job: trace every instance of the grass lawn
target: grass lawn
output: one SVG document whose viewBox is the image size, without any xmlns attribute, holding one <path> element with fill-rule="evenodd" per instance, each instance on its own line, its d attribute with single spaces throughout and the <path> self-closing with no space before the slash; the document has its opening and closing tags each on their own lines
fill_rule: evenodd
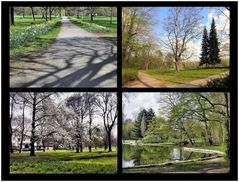
<svg viewBox="0 0 239 182">
<path fill-rule="evenodd" d="M 64 174 L 68 173 L 77 174 L 77 173 L 82 174 L 104 174 L 117 173 L 117 153 L 116 148 L 113 148 L 113 152 L 108 152 L 103 149 L 98 149 L 94 150 L 90 153 L 85 149 L 86 151 L 82 153 L 76 153 L 72 150 L 50 150 L 45 152 L 41 151 L 36 151 L 36 156 L 32 157 L 29 156 L 29 152 L 24 152 L 20 154 L 18 153 L 14 153 L 10 155 L 10 173 L 27 174 L 25 173 L 44 174 L 58 174 L 62 173 Z"/>
<path fill-rule="evenodd" d="M 104 17 L 102 16 L 94 17 L 94 20 L 92 21 L 90 21 L 89 17 L 84 17 L 82 20 L 81 16 L 79 19 L 75 16 L 71 17 L 69 17 L 72 22 L 81 28 L 88 31 L 100 34 L 106 34 L 107 36 L 109 35 L 113 37 L 116 37 L 117 35 L 117 17 L 112 17 L 112 24 L 110 24 L 110 17 Z M 107 31 L 104 29 L 102 29 L 102 27 L 107 29 Z M 96 26 L 99 25 L 100 27 Z"/>
<path fill-rule="evenodd" d="M 54 41 L 58 34 L 60 30 L 60 27 L 61 25 L 59 21 L 54 29 L 47 33 L 48 34 L 42 35 L 38 37 L 33 41 L 31 41 L 22 46 L 18 46 L 20 47 L 10 49 L 10 55 L 11 57 L 18 56 L 20 54 L 26 54 L 34 52 L 38 52 L 45 49 L 51 45 Z"/>
<path fill-rule="evenodd" d="M 10 31 L 15 33 L 16 32 L 20 32 L 27 28 L 29 26 L 30 26 L 43 23 L 45 22 L 45 19 L 41 18 L 43 17 L 35 16 L 35 22 L 33 21 L 32 16 L 25 16 L 24 18 L 22 17 L 14 17 L 15 21 L 15 25 L 10 27 Z M 58 19 L 56 17 L 52 17 L 52 20 Z"/>
<path fill-rule="evenodd" d="M 218 158 L 221 160 L 213 163 L 206 161 L 189 162 L 183 163 L 177 163 L 169 165 L 152 167 L 142 168 L 123 169 L 123 173 L 204 173 L 210 170 L 213 171 L 214 169 L 216 173 L 225 173 L 229 172 L 229 163 L 225 160 L 222 158 Z M 217 169 L 220 168 L 220 170 Z"/>
<path fill-rule="evenodd" d="M 194 80 L 206 78 L 213 75 L 222 73 L 230 70 L 226 68 L 216 68 L 214 69 L 201 69 L 183 70 L 177 72 L 174 70 L 148 70 L 143 72 L 145 73 L 154 76 L 155 78 L 160 80 L 165 84 L 170 85 L 177 84 L 181 84 L 189 82 Z"/>
</svg>

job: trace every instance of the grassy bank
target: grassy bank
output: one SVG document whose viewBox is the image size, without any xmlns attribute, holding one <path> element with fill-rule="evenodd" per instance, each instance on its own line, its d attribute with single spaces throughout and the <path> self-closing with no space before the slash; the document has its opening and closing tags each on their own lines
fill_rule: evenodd
<svg viewBox="0 0 239 182">
<path fill-rule="evenodd" d="M 171 164 L 169 165 L 152 167 L 138 168 L 127 169 L 123 169 L 123 173 L 146 173 L 150 174 L 157 173 L 228 173 L 229 171 L 229 163 L 225 160 L 222 158 L 216 158 L 216 159 L 201 161 L 192 162 L 178 163 Z"/>
<path fill-rule="evenodd" d="M 182 70 L 178 72 L 177 72 L 174 70 L 150 70 L 144 71 L 145 73 L 153 76 L 157 79 L 161 80 L 164 84 L 170 85 L 179 84 L 183 84 L 194 80 L 206 78 L 213 75 L 219 74 L 230 70 L 226 68 L 216 68 L 214 69 L 202 69 L 186 70 Z"/>
<path fill-rule="evenodd" d="M 71 173 L 88 174 L 86 173 L 93 174 L 102 174 L 117 173 L 117 153 L 115 147 L 112 152 L 107 152 L 102 149 L 98 149 L 91 152 L 76 153 L 72 150 L 60 150 L 52 151 L 54 150 L 44 152 L 40 151 L 36 151 L 36 156 L 32 157 L 29 156 L 29 152 L 24 152 L 20 154 L 18 153 L 14 153 L 10 155 L 10 173 L 18 173 L 24 174 L 28 173 L 47 174 L 60 174 Z"/>
<path fill-rule="evenodd" d="M 45 31 L 41 34 L 36 34 L 30 35 L 29 36 L 35 36 L 29 38 L 29 41 L 24 41 L 26 42 L 21 43 L 17 46 L 10 48 L 10 56 L 13 60 L 15 56 L 16 57 L 17 57 L 22 54 L 28 54 L 34 52 L 38 52 L 50 46 L 54 41 L 58 34 L 60 30 L 61 22 L 60 24 L 59 19 L 55 19 L 50 22 L 47 24 L 51 23 L 53 27 L 48 30 L 50 31 Z M 16 19 L 15 26 L 11 26 L 10 31 L 11 29 L 12 38 L 13 36 L 16 40 L 15 41 L 16 43 L 19 36 L 19 42 L 21 38 L 23 33 L 27 34 L 27 30 L 31 31 L 31 27 L 32 29 L 33 27 L 34 31 L 39 27 L 34 28 L 35 25 L 44 27 L 46 24 L 44 19 L 37 18 L 34 24 L 31 22 L 33 21 L 28 18 Z M 28 37 L 28 35 L 23 35 L 27 37 Z"/>
</svg>

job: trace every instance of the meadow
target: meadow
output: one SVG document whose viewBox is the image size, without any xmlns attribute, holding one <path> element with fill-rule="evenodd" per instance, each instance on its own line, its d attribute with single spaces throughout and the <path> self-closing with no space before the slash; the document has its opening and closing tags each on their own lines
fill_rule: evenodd
<svg viewBox="0 0 239 182">
<path fill-rule="evenodd" d="M 87 152 L 77 153 L 73 150 L 49 150 L 45 152 L 41 151 L 36 151 L 36 156 L 32 157 L 29 156 L 29 152 L 16 153 L 10 154 L 10 173 L 19 174 L 108 174 L 117 173 L 117 149 L 113 147 L 113 152 L 109 152 L 99 148 L 91 152 Z"/>
</svg>

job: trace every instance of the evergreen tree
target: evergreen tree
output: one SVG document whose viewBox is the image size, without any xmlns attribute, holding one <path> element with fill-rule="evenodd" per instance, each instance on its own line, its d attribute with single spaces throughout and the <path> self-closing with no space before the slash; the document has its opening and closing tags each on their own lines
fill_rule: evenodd
<svg viewBox="0 0 239 182">
<path fill-rule="evenodd" d="M 200 63 L 199 67 L 200 66 L 204 64 L 206 64 L 206 67 L 208 67 L 209 57 L 209 42 L 208 35 L 206 27 L 204 27 L 203 37 L 202 41 L 202 45 L 201 52 L 202 50 L 200 59 Z"/>
<path fill-rule="evenodd" d="M 137 139 L 141 138 L 141 120 L 135 120 L 134 125 L 132 129 L 132 138 Z"/>
<path fill-rule="evenodd" d="M 216 28 L 214 19 L 213 17 L 212 21 L 210 33 L 209 38 L 209 64 L 214 65 L 220 63 L 221 61 L 219 57 L 219 44 L 217 36 Z"/>
</svg>

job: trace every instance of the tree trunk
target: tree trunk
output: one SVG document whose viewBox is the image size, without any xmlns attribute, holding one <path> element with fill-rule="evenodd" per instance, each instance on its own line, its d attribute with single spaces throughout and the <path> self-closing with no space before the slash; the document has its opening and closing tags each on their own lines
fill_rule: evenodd
<svg viewBox="0 0 239 182">
<path fill-rule="evenodd" d="M 111 131 L 109 131 L 108 134 L 108 148 L 109 146 L 108 152 L 111 152 L 112 151 L 111 146 Z"/>
<path fill-rule="evenodd" d="M 177 59 L 175 62 L 175 67 L 177 72 L 179 72 L 179 68 L 180 70 L 179 65 L 179 61 Z"/>
<path fill-rule="evenodd" d="M 51 7 L 49 7 L 49 18 L 51 22 L 51 18 L 52 12 Z"/>
<path fill-rule="evenodd" d="M 11 25 L 15 25 L 14 16 L 14 7 L 10 7 L 10 11 L 11 21 Z"/>
<path fill-rule="evenodd" d="M 20 142 L 19 153 L 21 153 L 22 149 L 23 142 L 24 138 L 24 134 L 25 126 L 24 128 L 25 122 L 25 99 L 23 102 L 23 106 L 22 121 L 22 126 L 21 137 Z"/>
<path fill-rule="evenodd" d="M 35 22 L 35 18 L 34 11 L 33 7 L 30 7 L 31 9 L 33 21 Z"/>
<path fill-rule="evenodd" d="M 36 94 L 38 93 L 34 92 L 33 105 L 32 118 L 32 122 L 31 137 L 31 141 L 30 145 L 31 147 L 30 156 L 35 156 L 35 145 L 34 147 L 35 141 L 35 122 L 36 106 L 36 97 L 37 95 Z"/>
<path fill-rule="evenodd" d="M 10 133 L 9 146 L 10 152 L 13 153 L 12 138 L 12 123 L 13 111 L 14 103 L 12 102 L 14 102 L 12 98 L 11 107 L 11 111 L 9 121 L 9 135 Z"/>
<path fill-rule="evenodd" d="M 112 16 L 113 8 L 111 6 L 111 10 L 110 21 L 110 25 L 112 25 L 112 18 L 113 14 Z"/>
<path fill-rule="evenodd" d="M 47 18 L 48 13 L 47 12 L 48 8 L 46 6 L 45 9 L 45 20 L 48 21 L 48 16 Z"/>
<path fill-rule="evenodd" d="M 226 118 L 225 126 L 227 133 L 226 141 L 227 147 L 226 151 L 227 157 L 229 160 L 230 158 L 230 115 L 229 106 L 230 108 L 229 103 L 229 94 L 226 92 L 224 92 L 224 96 L 226 101 L 226 114 L 227 120 Z"/>
</svg>

